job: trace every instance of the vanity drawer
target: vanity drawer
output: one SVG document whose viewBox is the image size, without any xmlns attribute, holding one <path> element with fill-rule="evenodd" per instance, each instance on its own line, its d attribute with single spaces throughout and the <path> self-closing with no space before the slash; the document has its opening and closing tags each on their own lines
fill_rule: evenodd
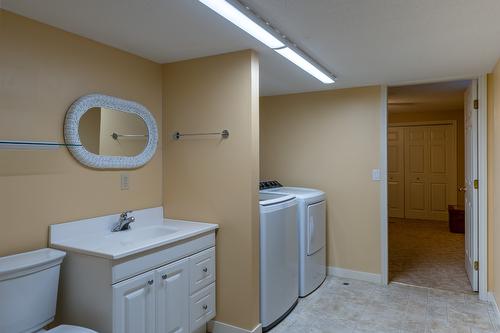
<svg viewBox="0 0 500 333">
<path fill-rule="evenodd" d="M 195 332 L 205 325 L 208 321 L 214 318 L 216 313 L 215 304 L 215 283 L 212 284 L 191 296 L 190 303 L 190 332 Z"/>
<path fill-rule="evenodd" d="M 215 281 L 215 247 L 213 247 L 194 255 L 189 258 L 190 268 L 190 290 L 191 294 L 192 294 L 205 287 Z"/>
</svg>

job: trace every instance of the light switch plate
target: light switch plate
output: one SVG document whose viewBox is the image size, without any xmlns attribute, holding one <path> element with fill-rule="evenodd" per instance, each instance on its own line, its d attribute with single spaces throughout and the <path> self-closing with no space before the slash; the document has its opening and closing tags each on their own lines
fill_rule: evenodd
<svg viewBox="0 0 500 333">
<path fill-rule="evenodd" d="M 121 190 L 129 190 L 129 175 L 127 174 L 121 174 Z"/>
<path fill-rule="evenodd" d="M 372 172 L 372 180 L 375 181 L 380 181 L 381 179 L 381 170 L 379 169 L 373 169 Z"/>
</svg>

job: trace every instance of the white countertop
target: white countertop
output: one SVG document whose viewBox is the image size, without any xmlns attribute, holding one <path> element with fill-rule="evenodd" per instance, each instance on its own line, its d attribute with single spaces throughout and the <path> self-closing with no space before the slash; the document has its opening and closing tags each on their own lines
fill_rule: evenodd
<svg viewBox="0 0 500 333">
<path fill-rule="evenodd" d="M 219 228 L 217 224 L 178 220 L 163 219 L 163 209 L 159 207 L 134 212 L 129 215 L 136 217 L 136 222 L 131 224 L 131 230 L 115 232 L 111 232 L 111 228 L 118 220 L 119 214 L 111 215 L 61 224 L 51 225 L 50 230 L 50 247 L 66 251 L 76 252 L 109 259 L 119 259 L 145 251 L 177 242 L 206 233 L 212 232 Z"/>
</svg>

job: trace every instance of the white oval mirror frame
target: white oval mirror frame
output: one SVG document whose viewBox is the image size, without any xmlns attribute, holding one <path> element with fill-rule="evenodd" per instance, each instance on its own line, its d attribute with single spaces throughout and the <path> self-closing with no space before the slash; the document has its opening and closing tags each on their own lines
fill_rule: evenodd
<svg viewBox="0 0 500 333">
<path fill-rule="evenodd" d="M 64 135 L 65 141 L 72 155 L 80 162 L 88 167 L 102 169 L 131 169 L 140 167 L 147 163 L 154 155 L 156 151 L 158 140 L 158 131 L 156 122 L 152 114 L 141 104 L 111 96 L 100 94 L 90 94 L 81 97 L 73 103 L 67 112 L 64 125 Z M 79 126 L 80 118 L 90 109 L 96 107 L 112 109 L 137 115 L 145 122 L 148 132 L 148 139 L 145 149 L 139 154 L 135 156 L 109 156 L 97 155 L 85 149 L 81 142 L 79 135 Z"/>
</svg>

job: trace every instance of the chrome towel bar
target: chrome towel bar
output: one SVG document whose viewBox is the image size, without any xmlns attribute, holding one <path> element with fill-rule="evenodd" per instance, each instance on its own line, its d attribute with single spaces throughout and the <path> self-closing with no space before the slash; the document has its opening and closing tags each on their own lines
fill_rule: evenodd
<svg viewBox="0 0 500 333">
<path fill-rule="evenodd" d="M 174 140 L 178 140 L 182 138 L 182 137 L 191 136 L 205 136 L 216 135 L 220 135 L 222 139 L 227 139 L 229 136 L 229 131 L 226 129 L 225 129 L 220 132 L 216 132 L 198 133 L 185 133 L 175 132 L 172 137 L 173 137 Z"/>
</svg>

